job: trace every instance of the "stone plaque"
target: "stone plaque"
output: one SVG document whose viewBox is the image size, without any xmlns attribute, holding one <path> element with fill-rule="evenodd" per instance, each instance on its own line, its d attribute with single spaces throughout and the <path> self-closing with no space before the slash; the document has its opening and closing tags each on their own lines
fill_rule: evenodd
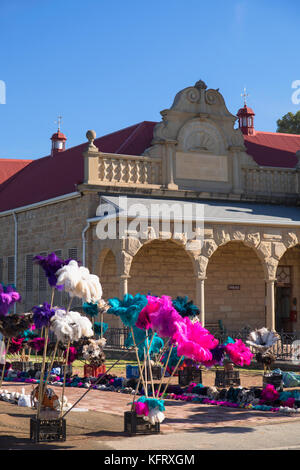
<svg viewBox="0 0 300 470">
<path fill-rule="evenodd" d="M 181 179 L 187 179 L 211 181 L 228 182 L 228 161 L 226 155 L 216 155 L 205 153 L 194 153 L 176 152 L 176 178 Z"/>
</svg>

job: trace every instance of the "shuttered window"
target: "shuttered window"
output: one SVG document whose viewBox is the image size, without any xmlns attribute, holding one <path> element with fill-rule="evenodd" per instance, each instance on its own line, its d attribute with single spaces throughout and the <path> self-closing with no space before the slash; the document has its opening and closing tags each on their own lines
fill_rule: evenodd
<svg viewBox="0 0 300 470">
<path fill-rule="evenodd" d="M 25 290 L 27 293 L 33 291 L 33 255 L 29 254 L 30 255 L 26 255 L 25 262 Z"/>
<path fill-rule="evenodd" d="M 0 283 L 3 283 L 4 282 L 3 269 L 3 258 L 0 258 Z"/>
<path fill-rule="evenodd" d="M 15 271 L 14 260 L 14 256 L 9 256 L 7 259 L 7 280 L 8 284 L 14 284 L 15 280 Z"/>
</svg>

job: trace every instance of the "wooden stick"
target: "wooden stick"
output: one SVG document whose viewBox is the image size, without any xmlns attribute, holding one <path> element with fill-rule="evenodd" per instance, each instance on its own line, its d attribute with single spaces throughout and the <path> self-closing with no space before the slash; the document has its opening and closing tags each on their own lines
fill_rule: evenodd
<svg viewBox="0 0 300 470">
<path fill-rule="evenodd" d="M 139 371 L 141 378 L 143 386 L 144 386 L 145 393 L 146 395 L 147 391 L 145 388 L 145 384 L 144 377 L 143 377 L 141 365 L 140 360 L 138 354 L 138 349 L 135 340 L 133 329 L 133 327 L 131 327 L 131 331 L 134 345 L 137 359 L 139 370 Z"/>
<path fill-rule="evenodd" d="M 152 392 L 153 399 L 155 396 L 154 384 L 153 379 L 152 368 L 150 354 L 150 347 L 148 343 L 148 330 L 146 330 L 146 335 L 147 353 L 148 361 L 150 377 Z M 152 340 L 154 336 L 154 334 L 153 333 Z"/>
<path fill-rule="evenodd" d="M 177 370 L 178 367 L 184 356 L 182 355 L 176 365 L 172 373 L 169 378 L 165 387 L 162 393 L 162 397 L 165 394 L 169 384 L 173 376 Z"/>
<path fill-rule="evenodd" d="M 38 392 L 38 402 L 37 419 L 39 419 L 40 415 L 43 393 L 43 385 L 45 369 L 46 356 L 48 339 L 49 327 L 45 327 L 45 340 L 43 353 L 43 357 L 41 371 L 39 387 Z"/>
<path fill-rule="evenodd" d="M 6 351 L 8 352 L 10 342 L 10 338 L 7 339 L 7 344 L 4 357 L 4 362 L 2 366 L 2 369 L 0 383 L 0 387 L 2 387 L 2 383 L 4 378 L 5 369 L 6 361 Z M 5 338 L 3 335 L 3 339 L 4 347 L 5 349 Z"/>
<path fill-rule="evenodd" d="M 165 362 L 165 366 L 163 370 L 162 376 L 160 380 L 159 385 L 157 392 L 157 399 L 159 395 L 159 394 L 162 384 L 163 380 L 165 376 L 165 373 L 167 369 L 168 364 L 173 347 L 173 343 L 170 348 L 166 363 Z"/>
<path fill-rule="evenodd" d="M 61 416 L 62 418 L 63 408 L 64 394 L 65 390 L 66 378 L 66 374 L 67 366 L 69 355 L 70 343 L 70 339 L 69 339 L 67 347 L 66 358 L 65 357 L 64 372 L 64 378 L 63 383 L 62 396 L 61 401 L 62 399 L 61 406 Z"/>
<path fill-rule="evenodd" d="M 53 354 L 49 368 L 48 367 L 47 375 L 45 383 L 44 388 L 42 399 L 42 401 L 43 401 L 45 394 L 46 389 L 50 375 L 53 365 L 56 353 L 59 341 L 57 339 L 55 346 L 53 353 Z"/>
</svg>

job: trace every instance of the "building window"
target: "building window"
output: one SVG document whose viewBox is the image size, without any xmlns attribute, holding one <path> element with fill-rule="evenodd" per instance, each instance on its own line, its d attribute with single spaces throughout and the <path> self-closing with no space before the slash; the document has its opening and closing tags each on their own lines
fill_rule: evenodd
<svg viewBox="0 0 300 470">
<path fill-rule="evenodd" d="M 26 255 L 25 266 L 25 292 L 32 292 L 33 290 L 33 255 Z"/>
<path fill-rule="evenodd" d="M 47 289 L 47 278 L 44 269 L 40 266 L 39 265 L 38 283 L 39 288 L 38 286 L 39 291 L 46 291 Z M 46 252 L 42 252 L 41 254 L 40 252 L 40 256 L 46 257 L 47 255 L 47 253 Z"/>
<path fill-rule="evenodd" d="M 291 285 L 291 266 L 278 266 L 276 276 L 276 281 L 278 286 Z"/>
<path fill-rule="evenodd" d="M 78 256 L 78 252 L 77 248 L 70 248 L 68 251 L 68 258 L 70 258 L 75 260 L 79 259 L 77 258 Z"/>
<path fill-rule="evenodd" d="M 3 258 L 0 258 L 0 283 L 3 283 L 4 281 L 3 276 L 4 278 L 3 273 Z"/>
<path fill-rule="evenodd" d="M 14 284 L 15 280 L 15 269 L 14 260 L 14 256 L 9 256 L 7 259 L 7 280 L 8 284 Z"/>
</svg>

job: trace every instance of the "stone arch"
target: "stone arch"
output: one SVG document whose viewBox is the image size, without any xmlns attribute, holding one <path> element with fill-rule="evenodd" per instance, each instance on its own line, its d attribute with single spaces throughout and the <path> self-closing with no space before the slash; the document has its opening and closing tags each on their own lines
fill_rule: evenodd
<svg viewBox="0 0 300 470">
<path fill-rule="evenodd" d="M 183 243 L 179 241 L 171 239 L 156 239 L 146 241 L 136 253 L 132 260 L 130 271 L 128 290 L 131 294 L 139 293 L 157 295 L 168 295 L 175 297 L 178 295 L 186 295 L 195 302 L 196 298 L 196 283 L 195 270 L 192 256 L 185 248 Z"/>
<path fill-rule="evenodd" d="M 119 294 L 119 288 L 118 273 L 116 257 L 111 249 L 106 248 L 101 251 L 99 258 L 99 275 L 103 291 L 103 298 L 106 300 L 111 297 L 118 296 Z"/>
<path fill-rule="evenodd" d="M 214 323 L 221 320 L 228 329 L 240 329 L 247 325 L 254 327 L 262 327 L 265 323 L 265 273 L 263 265 L 257 251 L 242 240 L 232 240 L 221 244 L 217 247 L 208 259 L 206 270 L 205 291 L 205 311 L 206 323 Z"/>
<path fill-rule="evenodd" d="M 289 247 L 285 246 L 285 250 L 282 255 L 278 260 L 278 264 L 276 273 L 275 292 L 275 297 L 276 301 L 275 306 L 275 321 L 276 329 L 287 331 L 299 330 L 300 324 L 299 312 L 300 306 L 300 243 L 296 243 L 294 238 L 292 244 L 291 242 Z M 289 298 L 289 310 L 285 311 L 279 299 L 281 297 L 280 288 L 288 295 L 283 301 L 285 304 Z M 281 278 L 279 268 L 284 268 L 280 271 L 286 271 L 285 267 L 288 267 L 290 272 L 290 278 L 285 280 Z M 291 322 L 289 316 L 293 307 L 298 313 L 296 322 Z M 296 303 L 294 306 L 294 300 Z"/>
<path fill-rule="evenodd" d="M 98 263 L 99 270 L 98 271 L 103 291 L 103 298 L 106 302 L 110 298 L 119 297 L 119 283 L 118 270 L 116 256 L 110 248 L 104 248 L 100 253 Z M 119 319 L 112 315 L 108 314 L 104 314 L 104 322 L 108 323 L 110 327 L 116 328 L 120 326 Z"/>
</svg>

